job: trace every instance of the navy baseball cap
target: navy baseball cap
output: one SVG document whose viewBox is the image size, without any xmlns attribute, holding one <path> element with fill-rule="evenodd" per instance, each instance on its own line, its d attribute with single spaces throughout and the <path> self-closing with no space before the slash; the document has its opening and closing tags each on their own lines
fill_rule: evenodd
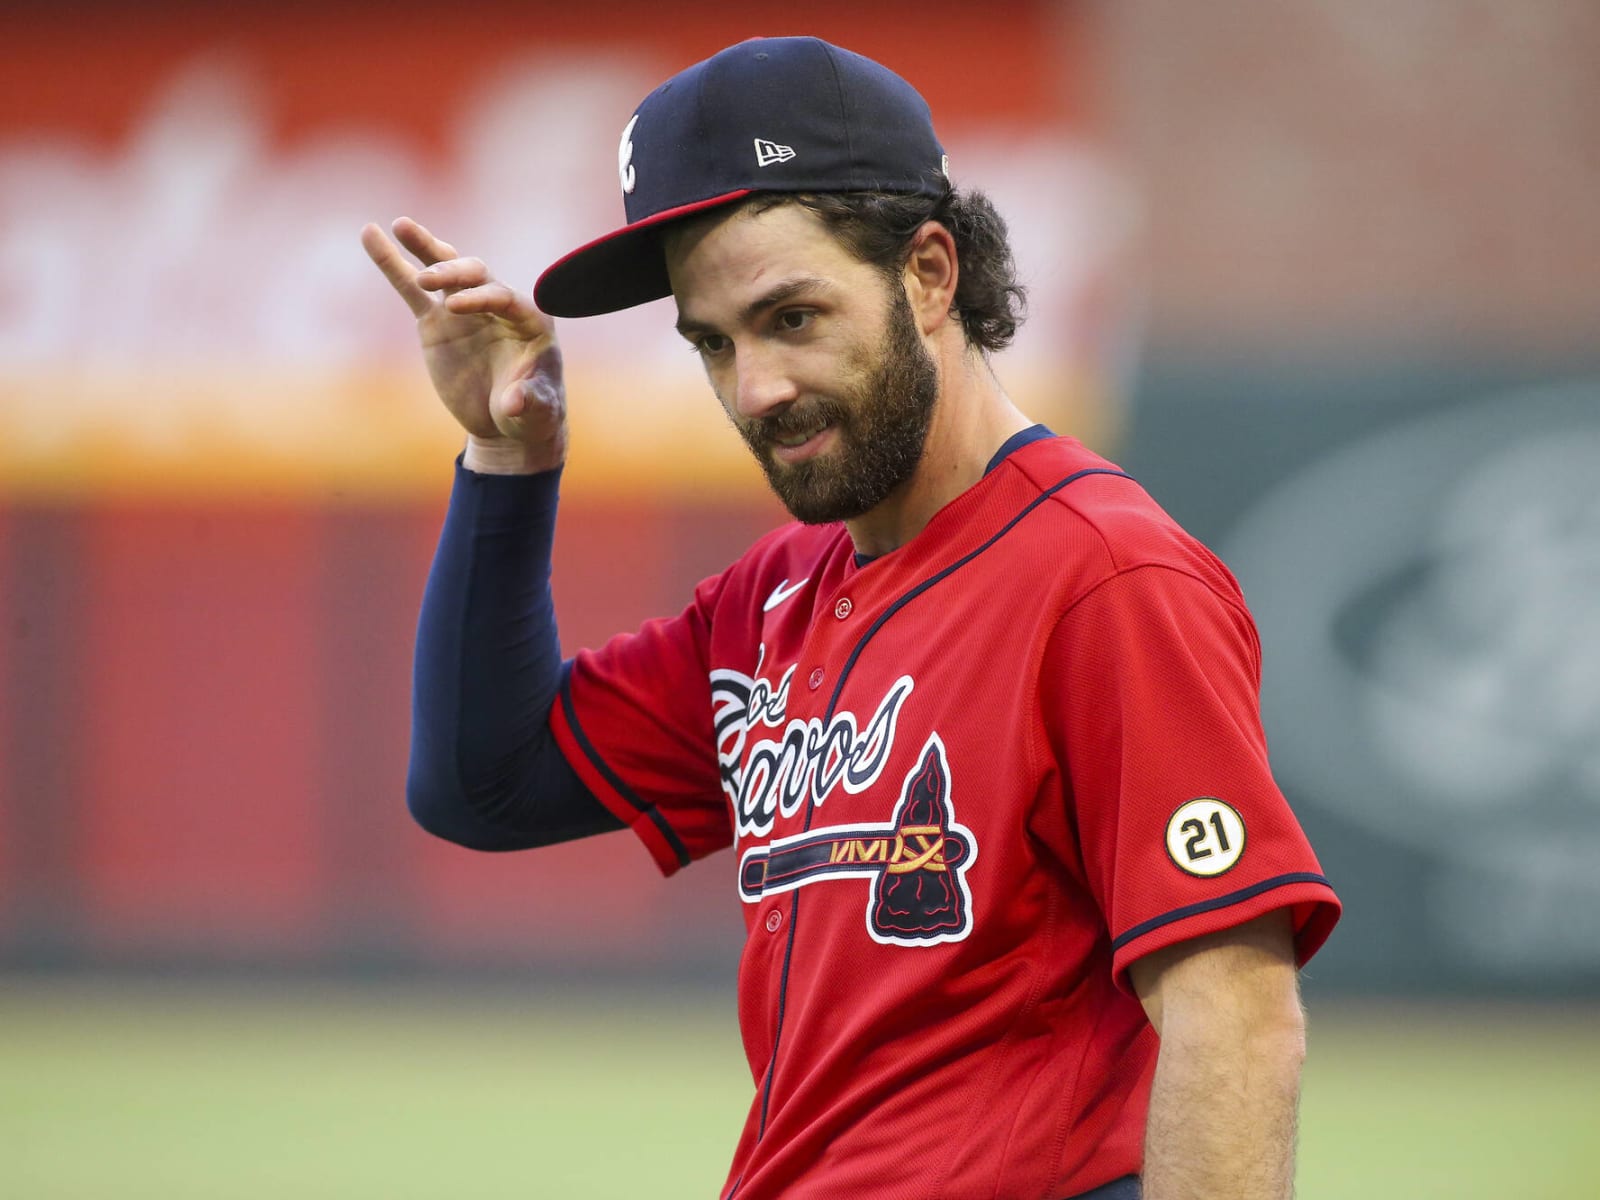
<svg viewBox="0 0 1600 1200">
<path fill-rule="evenodd" d="M 822 192 L 881 191 L 941 196 L 948 188 L 948 164 L 932 126 L 930 107 L 909 83 L 876 62 L 813 37 L 754 38 L 728 48 L 672 77 L 645 98 L 622 132 L 618 161 L 627 225 L 562 257 L 542 274 L 534 288 L 535 303 L 545 312 L 558 317 L 594 316 L 665 297 L 671 290 L 659 235 L 668 223 L 734 202 L 754 192 Z"/>
</svg>

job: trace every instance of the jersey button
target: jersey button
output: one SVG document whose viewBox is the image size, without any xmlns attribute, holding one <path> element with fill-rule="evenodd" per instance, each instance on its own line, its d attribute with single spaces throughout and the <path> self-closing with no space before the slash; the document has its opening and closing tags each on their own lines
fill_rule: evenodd
<svg viewBox="0 0 1600 1200">
<path fill-rule="evenodd" d="M 808 681 L 811 690 L 815 690 L 820 687 L 825 677 L 823 669 L 819 667 L 811 671 Z"/>
<path fill-rule="evenodd" d="M 782 921 L 782 915 L 779 909 L 774 908 L 767 916 L 765 922 L 765 927 L 769 933 L 774 933 L 780 928 Z"/>
<path fill-rule="evenodd" d="M 834 612 L 837 619 L 842 620 L 847 619 L 853 610 L 853 606 L 852 602 L 847 596 L 838 600 L 835 607 Z"/>
</svg>

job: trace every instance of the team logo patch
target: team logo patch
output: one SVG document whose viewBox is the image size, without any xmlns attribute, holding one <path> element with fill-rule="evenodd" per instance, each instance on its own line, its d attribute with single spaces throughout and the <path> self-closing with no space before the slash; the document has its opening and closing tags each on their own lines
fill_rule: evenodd
<svg viewBox="0 0 1600 1200">
<path fill-rule="evenodd" d="M 1167 853 L 1176 866 L 1194 876 L 1211 877 L 1223 874 L 1237 864 L 1245 848 L 1246 834 L 1243 818 L 1230 804 L 1213 797 L 1199 797 L 1183 804 L 1169 818 L 1165 835 Z"/>
<path fill-rule="evenodd" d="M 977 858 L 977 844 L 970 831 L 956 822 L 945 748 L 936 733 L 927 741 L 917 765 L 907 774 L 890 822 L 885 825 L 840 825 L 780 839 L 745 851 L 739 865 L 740 898 L 749 903 L 826 879 L 863 878 L 873 881 L 865 909 L 869 935 L 879 943 L 913 947 L 965 940 L 972 928 L 972 901 L 965 875 Z"/>
</svg>

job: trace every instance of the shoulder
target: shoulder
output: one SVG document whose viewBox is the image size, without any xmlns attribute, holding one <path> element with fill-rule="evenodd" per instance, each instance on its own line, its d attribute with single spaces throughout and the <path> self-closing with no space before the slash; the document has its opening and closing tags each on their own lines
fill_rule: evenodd
<svg viewBox="0 0 1600 1200">
<path fill-rule="evenodd" d="M 1083 591 L 1111 577 L 1146 567 L 1164 567 L 1192 577 L 1231 601 L 1243 603 L 1236 579 L 1216 555 L 1168 514 L 1140 483 L 1117 465 L 1066 436 L 1038 441 L 1009 456 L 1001 468 L 1016 472 L 1040 513 L 1031 535 L 1042 543 L 1055 546 L 1073 545 L 1075 562 L 1093 567 L 1079 575 Z"/>
</svg>

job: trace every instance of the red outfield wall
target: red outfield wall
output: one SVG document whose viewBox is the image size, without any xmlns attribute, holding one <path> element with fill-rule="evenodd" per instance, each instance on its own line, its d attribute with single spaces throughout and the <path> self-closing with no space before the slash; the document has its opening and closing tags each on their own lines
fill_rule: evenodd
<svg viewBox="0 0 1600 1200">
<path fill-rule="evenodd" d="M 99 961 L 218 959 L 232 962 L 460 958 L 511 965 L 543 959 L 608 961 L 619 949 L 640 959 L 702 950 L 734 925 L 732 890 L 715 866 L 667 886 L 626 834 L 533 855 L 485 856 L 441 844 L 413 827 L 403 812 L 411 636 L 440 512 L 437 506 L 376 509 L 98 506 L 12 509 L 0 517 L 1 728 L 5 734 L 0 815 L 0 935 L 14 962 L 84 956 Z M 594 643 L 646 613 L 672 611 L 724 552 L 769 528 L 775 514 L 765 505 L 740 510 L 593 502 L 566 509 L 555 570 L 566 645 Z M 687 916 L 705 928 L 668 931 Z"/>
</svg>

